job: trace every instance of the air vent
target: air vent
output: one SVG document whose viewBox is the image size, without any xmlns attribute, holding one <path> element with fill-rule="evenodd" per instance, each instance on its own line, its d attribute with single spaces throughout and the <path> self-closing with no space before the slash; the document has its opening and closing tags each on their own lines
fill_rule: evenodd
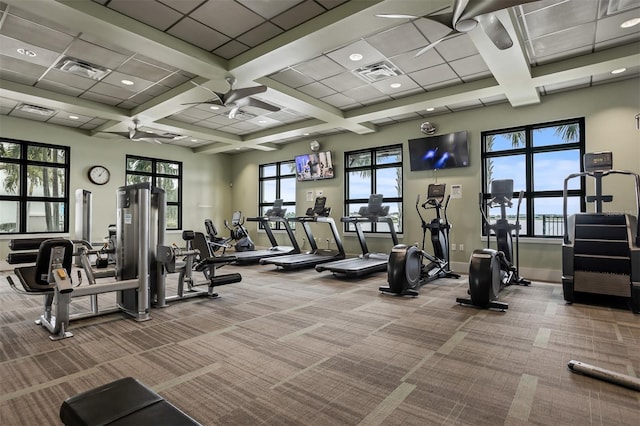
<svg viewBox="0 0 640 426">
<path fill-rule="evenodd" d="M 252 114 L 248 112 L 242 110 L 238 110 L 234 118 L 240 120 L 249 120 L 257 117 L 257 115 Z"/>
<path fill-rule="evenodd" d="M 604 0 L 600 3 L 599 10 L 599 17 L 602 18 L 607 16 L 611 16 L 631 9 L 638 6 L 636 0 Z"/>
<path fill-rule="evenodd" d="M 97 65 L 92 64 L 70 57 L 65 57 L 56 64 L 55 68 L 57 69 L 84 77 L 99 81 L 112 71 L 111 70 Z"/>
<path fill-rule="evenodd" d="M 16 108 L 19 110 L 25 112 L 39 115 L 43 116 L 47 116 L 47 117 L 52 115 L 57 111 L 43 107 L 27 104 L 21 104 Z"/>
<path fill-rule="evenodd" d="M 402 71 L 390 62 L 385 60 L 381 62 L 361 67 L 352 71 L 359 77 L 368 82 L 376 82 L 400 75 L 402 75 Z"/>
</svg>

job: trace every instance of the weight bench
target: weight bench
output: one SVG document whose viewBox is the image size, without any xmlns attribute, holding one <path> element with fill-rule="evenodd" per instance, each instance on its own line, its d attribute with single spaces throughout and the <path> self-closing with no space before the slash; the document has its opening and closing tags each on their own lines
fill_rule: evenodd
<svg viewBox="0 0 640 426">
<path fill-rule="evenodd" d="M 106 384 L 68 398 L 63 403 L 60 409 L 60 418 L 65 426 L 141 426 L 165 424 L 175 426 L 200 425 L 199 423 L 134 378 L 126 377 Z"/>
</svg>

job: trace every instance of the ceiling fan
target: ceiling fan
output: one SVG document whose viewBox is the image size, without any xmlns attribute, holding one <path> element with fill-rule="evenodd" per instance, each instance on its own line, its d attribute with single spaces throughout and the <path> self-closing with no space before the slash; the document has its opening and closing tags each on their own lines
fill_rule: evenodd
<svg viewBox="0 0 640 426">
<path fill-rule="evenodd" d="M 147 131 L 139 130 L 138 128 L 139 122 L 138 118 L 133 120 L 134 126 L 133 128 L 130 127 L 128 132 L 107 132 L 114 134 L 122 136 L 135 141 L 153 142 L 156 143 L 161 144 L 163 140 L 168 141 L 178 140 L 186 137 L 186 136 L 169 133 L 156 133 Z"/>
<path fill-rule="evenodd" d="M 423 15 L 424 18 L 438 22 L 448 27 L 450 32 L 421 49 L 415 56 L 419 56 L 443 41 L 455 35 L 471 31 L 479 25 L 499 50 L 508 49 L 513 45 L 513 41 L 504 26 L 493 12 L 539 0 L 454 0 L 452 11 L 448 13 Z M 416 19 L 420 16 L 396 14 L 377 14 L 377 17 L 403 19 Z"/>
<path fill-rule="evenodd" d="M 200 102 L 185 103 L 181 105 L 199 105 L 204 104 L 219 105 L 231 108 L 228 117 L 232 120 L 241 108 L 249 106 L 264 109 L 268 111 L 275 112 L 281 109 L 276 106 L 267 103 L 251 97 L 253 95 L 266 92 L 267 86 L 262 85 L 258 86 L 237 89 L 233 89 L 233 86 L 236 82 L 236 78 L 228 75 L 225 79 L 229 85 L 229 90 L 223 94 L 215 92 L 209 88 L 192 81 L 193 84 L 212 93 L 214 97 L 208 100 Z"/>
</svg>

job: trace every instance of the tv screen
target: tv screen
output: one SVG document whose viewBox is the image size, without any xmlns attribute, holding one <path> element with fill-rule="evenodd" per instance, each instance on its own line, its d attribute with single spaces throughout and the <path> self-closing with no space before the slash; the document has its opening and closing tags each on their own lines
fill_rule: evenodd
<svg viewBox="0 0 640 426">
<path fill-rule="evenodd" d="M 334 169 L 331 157 L 331 152 L 327 151 L 300 155 L 295 157 L 295 160 L 297 176 L 297 181 L 306 181 L 324 179 L 334 178 Z"/>
<path fill-rule="evenodd" d="M 442 135 L 412 139 L 408 141 L 411 171 L 434 170 L 469 166 L 469 157 L 467 135 L 467 130 L 453 133 Z"/>
</svg>

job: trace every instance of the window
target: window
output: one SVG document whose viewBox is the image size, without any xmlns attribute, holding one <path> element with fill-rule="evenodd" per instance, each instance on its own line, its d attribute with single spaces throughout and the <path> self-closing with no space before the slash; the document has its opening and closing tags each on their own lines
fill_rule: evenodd
<svg viewBox="0 0 640 426">
<path fill-rule="evenodd" d="M 296 217 L 296 172 L 295 161 L 285 161 L 259 165 L 259 215 L 264 216 L 267 210 L 272 207 L 276 199 L 283 199 L 283 208 L 287 209 L 285 217 Z M 284 229 L 284 227 L 280 222 L 271 223 L 272 229 Z M 294 228 L 295 223 L 290 223 L 291 227 Z"/>
<path fill-rule="evenodd" d="M 69 178 L 70 148 L 66 147 L 0 138 L 0 209 L 0 233 L 52 233 L 69 232 Z"/>
<path fill-rule="evenodd" d="M 172 230 L 181 229 L 182 225 L 181 216 L 182 188 L 182 163 L 180 162 L 126 155 L 126 184 L 129 185 L 146 182 L 150 182 L 153 186 L 164 189 L 166 194 L 166 230 Z"/>
<path fill-rule="evenodd" d="M 531 125 L 482 133 L 483 185 L 483 199 L 488 201 L 492 181 L 498 179 L 513 179 L 514 183 L 513 207 L 507 209 L 507 215 L 510 222 L 515 223 L 518 193 L 523 190 L 524 194 L 520 210 L 521 235 L 533 237 L 559 237 L 563 235 L 563 196 L 564 178 L 570 174 L 580 172 L 585 143 L 584 130 L 584 118 Z M 570 180 L 568 191 L 568 215 L 584 210 L 584 180 Z M 488 211 L 488 217 L 492 222 L 500 216 L 499 208 Z"/>
<path fill-rule="evenodd" d="M 397 232 L 402 233 L 402 185 L 403 177 L 402 154 L 402 145 L 394 145 L 347 152 L 345 154 L 345 203 L 344 207 L 345 215 L 356 215 L 360 208 L 366 206 L 370 195 L 376 193 L 384 195 L 383 204 L 390 207 L 389 214 L 393 219 Z M 362 223 L 363 232 L 384 233 L 389 232 L 388 225 L 384 223 Z M 345 223 L 345 231 L 355 231 L 355 226 L 350 223 Z"/>
</svg>

